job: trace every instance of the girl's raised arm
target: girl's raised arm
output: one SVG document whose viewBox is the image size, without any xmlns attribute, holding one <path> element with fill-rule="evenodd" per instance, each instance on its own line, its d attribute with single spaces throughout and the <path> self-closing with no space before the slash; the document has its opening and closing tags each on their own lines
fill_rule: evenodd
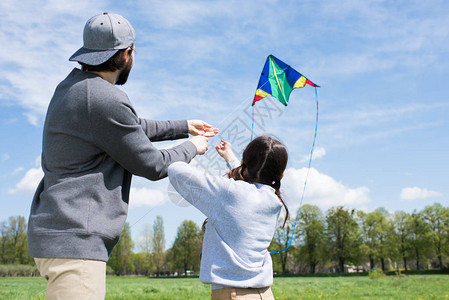
<svg viewBox="0 0 449 300">
<path fill-rule="evenodd" d="M 220 199 L 225 199 L 224 193 L 226 193 L 230 183 L 230 179 L 218 176 L 213 176 L 202 171 L 198 170 L 183 162 L 176 162 L 168 167 L 168 175 L 170 182 L 178 193 L 187 201 L 197 208 L 209 218 L 215 211 L 219 211 L 221 204 Z"/>
</svg>

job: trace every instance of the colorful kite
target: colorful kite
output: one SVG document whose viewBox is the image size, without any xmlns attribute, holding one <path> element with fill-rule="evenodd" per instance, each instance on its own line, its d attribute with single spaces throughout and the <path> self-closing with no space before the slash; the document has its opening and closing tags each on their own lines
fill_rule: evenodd
<svg viewBox="0 0 449 300">
<path fill-rule="evenodd" d="M 293 89 L 303 87 L 307 84 L 315 88 L 316 104 L 316 115 L 315 132 L 309 160 L 308 169 L 300 201 L 300 208 L 301 208 L 305 192 L 312 159 L 317 134 L 318 116 L 318 100 L 316 87 L 320 87 L 314 83 L 288 65 L 272 55 L 269 55 L 267 58 L 261 74 L 254 99 L 252 105 L 252 118 L 251 141 L 253 137 L 254 121 L 254 106 L 256 102 L 268 96 L 271 96 L 275 98 L 284 105 L 288 106 L 289 97 Z M 282 252 L 288 249 L 292 243 L 300 210 L 298 209 L 293 228 L 292 234 L 287 246 L 283 249 L 278 251 L 272 252 L 273 254 Z"/>
<path fill-rule="evenodd" d="M 256 102 L 267 96 L 271 96 L 279 100 L 283 105 L 287 106 L 288 104 L 290 94 L 294 88 L 302 88 L 307 84 L 313 87 L 320 87 L 314 83 L 285 63 L 272 55 L 269 55 L 267 58 L 261 74 L 252 106 L 254 106 Z"/>
</svg>

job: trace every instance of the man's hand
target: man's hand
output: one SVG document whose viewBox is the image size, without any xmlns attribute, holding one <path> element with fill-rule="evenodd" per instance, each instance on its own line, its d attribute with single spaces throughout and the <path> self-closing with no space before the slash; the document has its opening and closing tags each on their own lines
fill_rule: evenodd
<svg viewBox="0 0 449 300">
<path fill-rule="evenodd" d="M 232 150 L 232 148 L 231 144 L 223 140 L 221 140 L 221 142 L 216 146 L 216 150 L 219 155 L 223 157 L 226 162 L 227 162 L 232 159 L 236 159 L 236 158 Z"/>
<path fill-rule="evenodd" d="M 211 137 L 215 136 L 218 132 L 218 129 L 205 122 L 201 120 L 187 120 L 188 124 L 189 132 L 191 135 L 195 136 L 199 135 L 207 137 Z"/>
<path fill-rule="evenodd" d="M 193 143 L 196 146 L 197 150 L 197 154 L 200 155 L 204 154 L 208 149 L 208 144 L 207 146 L 208 140 L 208 138 L 204 136 L 193 136 L 189 141 Z"/>
</svg>

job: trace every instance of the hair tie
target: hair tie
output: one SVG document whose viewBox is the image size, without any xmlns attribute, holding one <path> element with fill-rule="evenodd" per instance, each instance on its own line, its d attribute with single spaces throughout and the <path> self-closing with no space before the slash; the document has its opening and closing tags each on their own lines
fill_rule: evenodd
<svg viewBox="0 0 449 300">
<path fill-rule="evenodd" d="M 272 185 L 280 185 L 280 179 L 276 179 L 272 181 Z"/>
</svg>

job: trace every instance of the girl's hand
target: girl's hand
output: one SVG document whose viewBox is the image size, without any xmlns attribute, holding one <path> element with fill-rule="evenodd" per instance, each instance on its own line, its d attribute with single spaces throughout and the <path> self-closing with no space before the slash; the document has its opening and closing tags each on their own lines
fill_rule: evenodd
<svg viewBox="0 0 449 300">
<path fill-rule="evenodd" d="M 236 159 L 236 158 L 232 150 L 232 148 L 231 144 L 223 140 L 221 140 L 221 142 L 216 146 L 216 150 L 219 155 L 224 158 L 224 159 L 227 163 L 229 160 Z"/>
</svg>

